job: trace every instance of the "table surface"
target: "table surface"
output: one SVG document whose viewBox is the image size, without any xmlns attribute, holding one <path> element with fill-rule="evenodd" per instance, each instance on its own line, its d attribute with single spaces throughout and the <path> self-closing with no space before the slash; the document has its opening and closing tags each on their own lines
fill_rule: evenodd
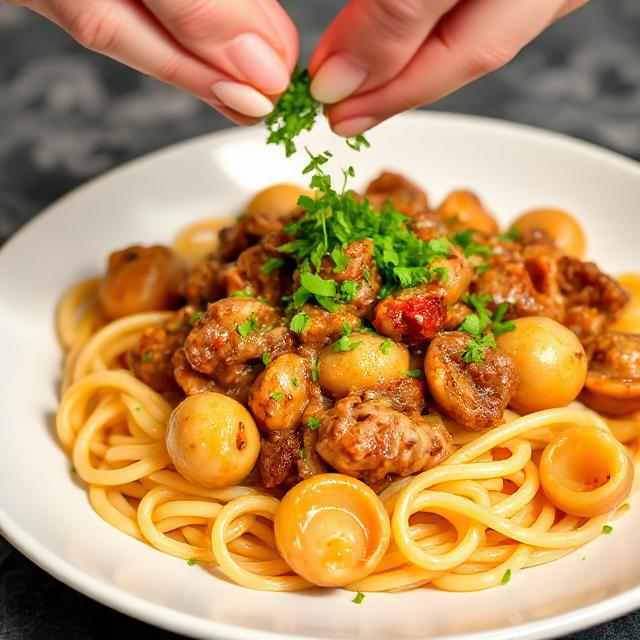
<svg viewBox="0 0 640 640">
<path fill-rule="evenodd" d="M 227 120 L 192 98 L 79 47 L 66 34 L 23 8 L 0 4 L 0 244 L 21 225 L 63 194 L 113 166 L 173 142 L 228 126 Z M 636 0 L 593 0 L 586 8 L 548 30 L 504 69 L 439 102 L 434 109 L 493 116 L 576 135 L 640 160 L 640 2 Z M 48 576 L 0 537 L 0 637 L 11 639 L 78 639 L 129 637 L 169 640 L 178 636 L 154 628 L 103 607 Z M 333 15 L 344 3 L 340 0 L 282 0 L 301 32 L 303 61 Z M 640 638 L 640 611 L 569 637 L 573 640 Z"/>
</svg>

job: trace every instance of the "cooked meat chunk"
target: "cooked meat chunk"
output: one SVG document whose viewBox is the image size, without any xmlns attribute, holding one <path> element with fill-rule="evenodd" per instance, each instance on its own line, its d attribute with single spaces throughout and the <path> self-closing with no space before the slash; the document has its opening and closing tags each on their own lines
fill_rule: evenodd
<svg viewBox="0 0 640 640">
<path fill-rule="evenodd" d="M 181 288 L 182 294 L 189 304 L 199 307 L 204 307 L 209 303 L 218 299 L 225 294 L 224 277 L 225 272 L 229 267 L 229 265 L 224 265 L 217 256 L 213 255 L 207 258 L 204 262 L 196 267 L 183 282 Z"/>
<path fill-rule="evenodd" d="M 147 311 L 176 309 L 181 302 L 180 287 L 185 275 L 185 267 L 183 262 L 170 248 L 159 245 L 147 247 L 136 245 L 112 253 L 109 258 L 107 271 L 100 284 L 98 295 L 101 308 L 110 320 L 128 315 Z"/>
<path fill-rule="evenodd" d="M 390 296 L 379 302 L 375 309 L 373 320 L 373 325 L 379 333 L 398 341 L 404 340 L 410 344 L 416 344 L 432 338 L 445 324 L 447 314 L 442 292 L 436 289 L 416 287 L 405 289 L 395 296 Z"/>
<path fill-rule="evenodd" d="M 266 433 L 278 430 L 290 430 L 298 426 L 309 399 L 310 368 L 304 358 L 292 353 L 286 353 L 271 361 L 257 378 L 250 391 L 248 403 L 252 413 L 259 427 Z"/>
<path fill-rule="evenodd" d="M 527 264 L 521 261 L 510 261 L 493 266 L 477 277 L 472 286 L 473 292 L 479 295 L 487 295 L 493 297 L 493 302 L 488 306 L 493 310 L 506 301 L 511 307 L 510 313 L 518 317 L 536 315 L 543 315 L 562 322 L 564 316 L 564 306 L 562 298 L 558 293 L 553 292 L 550 282 L 550 269 L 554 268 L 551 262 L 540 257 L 532 260 Z M 537 290 L 532 279 L 532 273 L 541 287 L 545 288 L 546 292 Z"/>
<path fill-rule="evenodd" d="M 193 369 L 212 377 L 215 383 L 224 390 L 249 388 L 262 368 L 262 353 L 269 353 L 272 359 L 291 350 L 293 346 L 293 339 L 283 320 L 273 307 L 252 298 L 225 298 L 209 305 L 206 312 L 194 325 L 185 342 L 185 352 L 188 362 Z"/>
<path fill-rule="evenodd" d="M 127 363 L 132 373 L 138 378 L 160 393 L 169 392 L 177 390 L 177 385 L 173 373 L 172 356 L 183 344 L 191 328 L 190 320 L 195 312 L 194 307 L 184 307 L 173 315 L 161 326 L 146 329 L 135 346 L 127 354 Z"/>
<path fill-rule="evenodd" d="M 389 172 L 383 172 L 380 176 L 372 181 L 368 186 L 364 195 L 375 209 L 382 210 L 388 202 L 397 210 L 407 215 L 412 216 L 428 209 L 428 200 L 425 192 L 407 179 L 397 174 Z"/>
<path fill-rule="evenodd" d="M 589 368 L 583 392 L 580 399 L 595 410 L 612 415 L 624 415 L 640 409 L 640 335 L 629 333 L 609 331 L 595 337 L 588 342 Z"/>
<path fill-rule="evenodd" d="M 342 252 L 346 257 L 348 262 L 344 268 L 340 269 L 333 259 L 327 256 L 322 261 L 320 275 L 326 279 L 333 279 L 339 286 L 348 281 L 356 282 L 355 298 L 343 306 L 344 311 L 362 317 L 368 315 L 376 301 L 378 293 L 381 287 L 381 280 L 373 259 L 373 242 L 367 239 L 354 242 L 346 246 Z"/>
<path fill-rule="evenodd" d="M 217 253 L 220 258 L 227 261 L 234 259 L 243 251 L 256 243 L 269 234 L 280 232 L 284 226 L 299 214 L 299 211 L 277 214 L 270 212 L 259 211 L 245 214 L 238 222 L 221 230 L 219 248 Z"/>
<path fill-rule="evenodd" d="M 298 335 L 299 341 L 304 345 L 318 350 L 336 340 L 341 336 L 345 323 L 349 325 L 354 331 L 361 326 L 361 322 L 359 318 L 352 314 L 346 311 L 342 311 L 334 313 L 329 312 L 315 305 L 305 304 L 299 311 L 307 314 L 309 320 L 305 330 Z"/>
<path fill-rule="evenodd" d="M 304 457 L 300 457 L 297 461 L 298 472 L 298 476 L 300 480 L 316 475 L 328 472 L 327 466 L 323 460 L 319 455 L 317 451 L 318 429 L 312 429 L 306 425 L 303 425 L 302 430 L 303 437 L 302 448 L 304 452 Z"/>
<path fill-rule="evenodd" d="M 468 261 L 456 247 L 452 247 L 449 257 L 434 261 L 430 266 L 435 269 L 442 268 L 446 269 L 446 275 L 435 282 L 401 290 L 398 294 L 385 298 L 379 302 L 374 311 L 373 324 L 377 331 L 398 341 L 403 340 L 411 344 L 418 344 L 430 339 L 445 326 L 447 319 L 447 307 L 456 303 L 468 288 L 473 276 L 473 269 Z"/>
<path fill-rule="evenodd" d="M 601 331 L 616 318 L 618 313 L 627 303 L 629 299 L 629 295 L 626 291 L 616 280 L 604 273 L 593 262 L 586 262 L 567 256 L 562 256 L 558 263 L 560 275 L 560 289 L 566 300 L 566 304 L 569 311 L 565 322 L 583 341 Z"/>
<path fill-rule="evenodd" d="M 194 395 L 206 391 L 219 391 L 220 389 L 211 378 L 201 373 L 194 370 L 190 365 L 186 357 L 184 349 L 181 347 L 174 352 L 171 362 L 172 368 L 175 381 L 187 396 Z M 227 391 L 227 394 L 239 399 L 235 393 Z"/>
<path fill-rule="evenodd" d="M 365 390 L 362 398 L 366 401 L 378 399 L 384 399 L 388 400 L 394 410 L 406 413 L 413 413 L 420 414 L 425 406 L 425 389 L 424 382 L 418 379 L 409 377 L 403 377 L 372 389 Z"/>
<path fill-rule="evenodd" d="M 241 253 L 225 272 L 223 278 L 224 286 L 228 295 L 238 291 L 247 291 L 253 295 L 262 297 L 273 305 L 279 305 L 282 297 L 291 287 L 292 279 L 292 268 L 283 259 L 279 253 L 262 245 L 255 245 Z M 275 260 L 282 260 L 282 267 L 271 267 Z"/>
<path fill-rule="evenodd" d="M 361 394 L 352 394 L 336 403 L 333 409 L 328 412 L 319 429 L 317 451 L 324 460 L 338 471 L 361 479 L 367 482 L 375 482 L 389 474 L 405 476 L 431 468 L 445 459 L 452 451 L 451 436 L 440 421 L 414 414 L 408 415 L 393 409 L 389 401 L 382 399 L 365 401 Z"/>
<path fill-rule="evenodd" d="M 430 344 L 425 359 L 425 373 L 429 389 L 434 399 L 447 414 L 466 428 L 476 431 L 484 430 L 496 425 L 502 420 L 504 411 L 518 383 L 515 367 L 508 355 L 497 348 L 486 349 L 483 362 L 464 363 L 463 356 L 467 349 L 468 335 L 460 332 L 439 333 Z"/>
<path fill-rule="evenodd" d="M 258 467 L 264 487 L 271 488 L 281 484 L 288 480 L 293 480 L 297 474 L 297 463 L 302 445 L 302 440 L 297 430 L 275 431 L 262 440 L 258 463 Z"/>
</svg>

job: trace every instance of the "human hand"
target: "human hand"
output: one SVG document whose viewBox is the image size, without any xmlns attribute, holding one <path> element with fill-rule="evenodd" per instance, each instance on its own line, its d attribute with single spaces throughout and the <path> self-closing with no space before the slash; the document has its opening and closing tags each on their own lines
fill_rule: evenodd
<svg viewBox="0 0 640 640">
<path fill-rule="evenodd" d="M 157 0 L 15 0 L 48 18 L 70 33 L 79 43 L 90 49 L 104 54 L 157 79 L 174 85 L 200 98 L 239 124 L 251 124 L 271 111 L 276 98 L 287 86 L 298 55 L 298 37 L 294 25 L 276 0 Z"/>
<path fill-rule="evenodd" d="M 326 112 L 333 130 L 340 135 L 347 137 L 362 133 L 397 113 L 439 99 L 477 78 L 506 64 L 529 42 L 556 20 L 585 4 L 589 0 L 351 0 L 332 23 L 314 51 L 309 67 L 312 78 L 311 93 L 318 101 L 328 105 Z"/>
</svg>

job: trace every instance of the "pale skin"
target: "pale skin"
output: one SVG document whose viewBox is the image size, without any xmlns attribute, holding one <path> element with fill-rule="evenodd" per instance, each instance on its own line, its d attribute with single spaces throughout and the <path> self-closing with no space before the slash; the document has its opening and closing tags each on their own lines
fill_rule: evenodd
<svg viewBox="0 0 640 640">
<path fill-rule="evenodd" d="M 312 55 L 309 66 L 314 97 L 324 104 L 331 128 L 341 136 L 360 134 L 399 112 L 437 100 L 505 64 L 551 24 L 585 4 L 589 0 L 350 0 L 323 34 Z M 80 44 L 196 96 L 238 124 L 252 125 L 267 115 L 286 86 L 299 54 L 299 39 L 295 25 L 276 0 L 13 0 L 47 17 L 71 34 Z"/>
</svg>

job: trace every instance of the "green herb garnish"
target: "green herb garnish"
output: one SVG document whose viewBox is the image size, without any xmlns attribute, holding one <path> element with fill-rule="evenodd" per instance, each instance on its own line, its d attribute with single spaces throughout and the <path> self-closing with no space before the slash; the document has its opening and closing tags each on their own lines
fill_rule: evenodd
<svg viewBox="0 0 640 640">
<path fill-rule="evenodd" d="M 262 363 L 266 366 L 271 362 L 271 358 L 270 353 L 266 351 L 262 353 L 261 357 Z"/>
<path fill-rule="evenodd" d="M 190 316 L 189 321 L 189 325 L 193 325 L 204 315 L 204 311 L 196 311 Z"/>
<path fill-rule="evenodd" d="M 304 460 L 305 459 L 307 458 L 307 453 L 305 449 L 304 448 L 300 448 L 302 449 L 299 449 L 298 454 L 299 458 Z"/>
<path fill-rule="evenodd" d="M 275 402 L 279 402 L 283 400 L 283 393 L 278 391 L 274 391 L 269 393 L 269 397 L 275 401 Z"/>
<path fill-rule="evenodd" d="M 253 313 L 250 318 L 244 321 L 237 326 L 236 329 L 237 332 L 240 336 L 245 337 L 251 333 L 255 332 L 259 326 L 259 322 L 257 314 Z"/>
<path fill-rule="evenodd" d="M 289 326 L 290 330 L 298 334 L 303 332 L 309 326 L 310 319 L 307 313 L 303 312 L 297 312 L 292 318 Z"/>
<path fill-rule="evenodd" d="M 268 274 L 275 270 L 280 268 L 286 264 L 286 260 L 282 258 L 272 258 L 266 262 L 262 268 L 262 274 Z"/>
<path fill-rule="evenodd" d="M 320 359 L 316 358 L 313 363 L 312 368 L 312 380 L 313 382 L 317 382 L 319 377 L 319 360 Z"/>
<path fill-rule="evenodd" d="M 508 232 L 497 234 L 497 238 L 502 240 L 506 240 L 517 241 L 521 235 L 521 231 L 517 227 L 513 226 L 506 231 Z"/>
<path fill-rule="evenodd" d="M 353 350 L 357 348 L 363 341 L 361 340 L 353 342 L 348 335 L 344 335 L 336 341 L 333 346 L 333 352 L 344 352 Z"/>
<path fill-rule="evenodd" d="M 362 592 L 358 591 L 354 598 L 353 598 L 352 602 L 357 604 L 361 604 L 365 598 L 365 594 Z"/>
<path fill-rule="evenodd" d="M 296 376 L 291 379 L 292 386 L 295 388 L 298 388 L 299 386 L 299 382 Z"/>
<path fill-rule="evenodd" d="M 390 354 L 391 346 L 391 342 L 390 338 L 387 338 L 381 342 L 379 347 L 381 352 L 385 355 L 389 355 Z"/>
<path fill-rule="evenodd" d="M 308 427 L 312 430 L 315 430 L 319 428 L 321 424 L 321 422 L 318 418 L 312 417 L 310 417 L 307 422 Z"/>
<path fill-rule="evenodd" d="M 150 352 L 146 352 L 140 357 L 141 362 L 146 363 L 152 360 L 153 354 Z"/>
<path fill-rule="evenodd" d="M 416 378 L 424 378 L 424 372 L 420 369 L 415 369 L 411 370 L 408 370 L 399 372 L 403 375 L 407 377 Z"/>
<path fill-rule="evenodd" d="M 189 566 L 193 566 L 197 564 L 197 560 L 196 560 L 192 558 L 187 560 L 187 565 Z"/>
<path fill-rule="evenodd" d="M 511 569 L 507 569 L 504 574 L 501 581 L 503 585 L 505 585 L 510 581 L 512 574 L 512 573 Z"/>
<path fill-rule="evenodd" d="M 613 532 L 613 527 L 609 525 L 604 525 L 602 528 L 602 532 L 605 534 L 609 534 Z"/>
</svg>

